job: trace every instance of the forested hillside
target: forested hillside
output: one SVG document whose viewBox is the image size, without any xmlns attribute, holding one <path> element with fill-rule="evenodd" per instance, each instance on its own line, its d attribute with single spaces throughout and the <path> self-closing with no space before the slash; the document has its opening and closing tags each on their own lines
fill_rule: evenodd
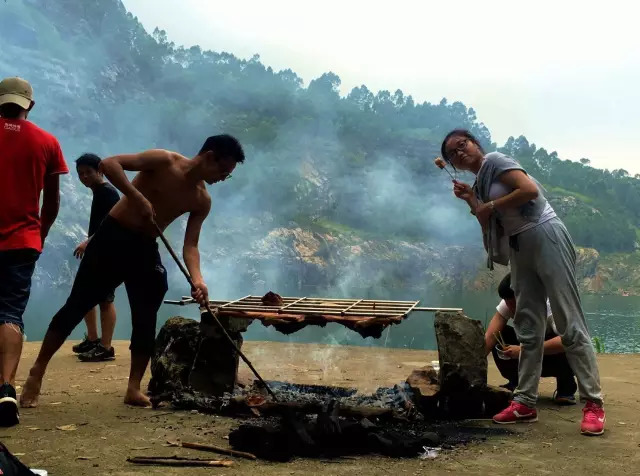
<svg viewBox="0 0 640 476">
<path fill-rule="evenodd" d="M 305 84 L 292 70 L 275 71 L 261 63 L 259 55 L 247 60 L 228 53 L 175 45 L 161 29 L 148 33 L 118 0 L 8 0 L 0 4 L 0 76 L 21 75 L 33 83 L 37 102 L 31 118 L 58 136 L 69 163 L 85 150 L 105 155 L 162 147 L 193 155 L 207 136 L 224 132 L 238 136 L 246 148 L 247 159 L 228 182 L 212 187 L 213 211 L 207 222 L 202 247 L 210 279 L 220 280 L 221 294 L 270 288 L 274 283 L 283 287 L 321 286 L 346 292 L 355 278 L 357 288 L 462 283 L 462 276 L 483 269 L 483 254 L 475 221 L 451 194 L 448 176 L 432 166 L 443 136 L 454 127 L 469 128 L 489 150 L 499 148 L 519 160 L 543 185 L 579 245 L 607 253 L 633 253 L 640 219 L 640 180 L 623 170 L 604 171 L 590 167 L 588 159 L 573 163 L 528 142 L 525 137 L 511 138 L 503 145 L 493 144 L 490 132 L 471 107 L 445 98 L 434 104 L 415 100 L 408 91 L 370 91 L 364 84 L 345 95 L 339 94 L 340 78 L 331 71 Z M 72 246 L 83 237 L 88 221 L 89 195 L 72 175 L 65 179 L 61 215 L 41 267 L 47 278 L 66 286 L 73 273 Z M 183 221 L 171 229 L 171 238 L 178 243 Z"/>
<path fill-rule="evenodd" d="M 555 151 L 550 153 L 543 148 L 537 148 L 535 144 L 531 144 L 522 136 L 516 139 L 510 138 L 500 150 L 519 160 L 527 170 L 545 184 L 556 206 L 557 211 L 561 213 L 576 242 L 580 245 L 594 248 L 605 252 L 622 251 L 629 252 L 635 249 L 637 227 L 640 225 L 640 175 L 630 176 L 625 169 L 604 170 L 591 167 L 589 159 L 583 158 L 578 162 L 560 159 Z M 615 156 L 611 162 L 615 165 Z"/>
</svg>

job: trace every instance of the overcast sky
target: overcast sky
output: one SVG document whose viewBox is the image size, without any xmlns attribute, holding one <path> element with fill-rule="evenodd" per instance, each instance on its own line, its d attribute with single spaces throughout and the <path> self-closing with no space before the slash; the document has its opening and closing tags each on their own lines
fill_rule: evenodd
<svg viewBox="0 0 640 476">
<path fill-rule="evenodd" d="M 247 59 L 258 52 L 263 62 L 277 70 L 291 68 L 308 82 L 329 70 L 341 76 L 343 94 L 364 83 L 373 91 L 401 89 L 418 101 L 439 102 L 443 96 L 451 102 L 459 100 L 475 110 L 500 145 L 511 135 L 525 135 L 539 146 L 558 151 L 561 158 L 576 160 L 588 156 L 596 167 L 626 169 L 632 173 L 640 173 L 638 137 L 640 126 L 640 30 L 637 19 L 640 9 L 634 2 L 611 0 L 591 6 L 585 1 L 543 0 L 524 2 L 509 0 L 462 1 L 398 0 L 383 2 L 352 0 L 309 2 L 302 0 L 124 0 L 124 4 L 151 32 L 155 26 L 165 29 L 172 41 L 189 46 L 197 44 L 206 49 L 226 51 Z"/>
</svg>

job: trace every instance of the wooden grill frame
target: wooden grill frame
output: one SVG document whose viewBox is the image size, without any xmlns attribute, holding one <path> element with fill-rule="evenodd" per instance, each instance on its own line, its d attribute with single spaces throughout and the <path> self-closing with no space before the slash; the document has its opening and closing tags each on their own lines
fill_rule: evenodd
<svg viewBox="0 0 640 476">
<path fill-rule="evenodd" d="M 389 317 L 406 317 L 412 312 L 462 312 L 462 308 L 418 307 L 420 301 L 403 301 L 339 298 L 293 297 L 282 297 L 283 305 L 279 306 L 266 305 L 262 304 L 262 296 L 249 295 L 242 298 L 230 301 L 214 300 L 208 301 L 211 307 L 222 312 L 230 311 L 243 312 L 262 312 L 272 314 L 325 315 L 380 318 Z M 169 300 L 163 302 L 167 304 L 183 305 L 196 304 L 195 299 L 184 295 L 180 301 Z"/>
</svg>

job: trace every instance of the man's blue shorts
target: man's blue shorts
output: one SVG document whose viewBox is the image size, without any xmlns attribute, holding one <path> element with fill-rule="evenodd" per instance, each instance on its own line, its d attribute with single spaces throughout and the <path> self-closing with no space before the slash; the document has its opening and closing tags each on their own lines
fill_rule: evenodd
<svg viewBox="0 0 640 476">
<path fill-rule="evenodd" d="M 28 302 L 30 294 L 32 276 L 34 272 L 36 263 L 39 257 L 40 253 L 33 249 L 18 249 L 14 250 L 0 250 L 0 324 L 10 323 L 19 326 L 21 331 L 25 331 L 22 317 Z"/>
</svg>

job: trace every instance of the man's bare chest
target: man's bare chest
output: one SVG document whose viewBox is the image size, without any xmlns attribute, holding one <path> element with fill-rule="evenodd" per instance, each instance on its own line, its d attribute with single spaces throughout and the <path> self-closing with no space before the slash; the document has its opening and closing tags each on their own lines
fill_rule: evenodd
<svg viewBox="0 0 640 476">
<path fill-rule="evenodd" d="M 178 216 L 191 210 L 196 206 L 199 194 L 198 188 L 186 182 L 183 177 L 170 174 L 164 174 L 153 177 L 142 177 L 140 181 L 135 186 L 152 204 L 157 213 L 168 215 Z"/>
</svg>

